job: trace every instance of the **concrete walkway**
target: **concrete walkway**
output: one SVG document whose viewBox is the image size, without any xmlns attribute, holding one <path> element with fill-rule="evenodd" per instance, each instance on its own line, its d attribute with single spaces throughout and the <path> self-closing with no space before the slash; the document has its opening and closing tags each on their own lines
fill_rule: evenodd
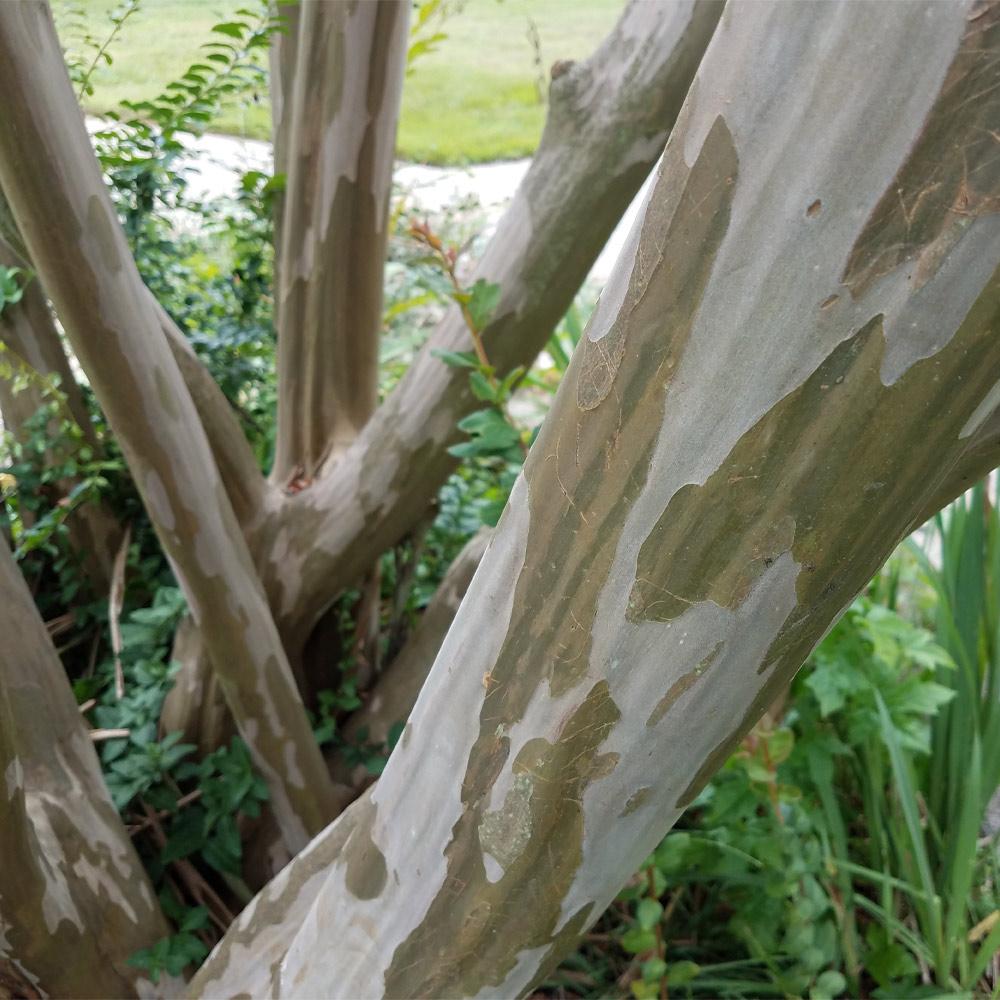
<svg viewBox="0 0 1000 1000">
<path fill-rule="evenodd" d="M 439 211 L 451 204 L 473 198 L 484 208 L 488 226 L 496 223 L 527 170 L 530 160 L 525 159 L 461 167 L 438 167 L 419 164 L 397 163 L 395 182 L 410 193 L 415 204 L 430 212 Z M 197 197 L 233 196 L 236 192 L 240 174 L 248 169 L 271 170 L 271 145 L 267 142 L 210 134 L 190 142 L 191 155 L 187 162 L 190 192 Z M 590 280 L 601 285 L 605 282 L 621 249 L 648 185 L 648 180 L 620 223 L 591 271 Z"/>
</svg>

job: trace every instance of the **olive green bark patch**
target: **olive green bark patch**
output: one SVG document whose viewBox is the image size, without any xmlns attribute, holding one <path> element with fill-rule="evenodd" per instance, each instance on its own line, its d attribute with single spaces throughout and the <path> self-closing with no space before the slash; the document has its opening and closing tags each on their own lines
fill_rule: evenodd
<svg viewBox="0 0 1000 1000">
<path fill-rule="evenodd" d="M 384 888 L 387 880 L 387 869 L 384 856 L 372 839 L 371 832 L 374 825 L 376 807 L 369 797 L 359 802 L 355 829 L 347 840 L 342 853 L 342 860 L 345 866 L 345 886 L 356 898 L 367 900 L 377 898 Z"/>
<path fill-rule="evenodd" d="M 641 808 L 650 797 L 652 790 L 652 786 L 644 786 L 632 794 L 626 802 L 625 806 L 619 815 L 619 818 L 624 818 Z"/>
<path fill-rule="evenodd" d="M 521 949 L 551 945 L 561 913 L 561 901 L 573 882 L 582 860 L 584 792 L 590 783 L 603 777 L 618 758 L 598 751 L 621 716 L 604 680 L 596 684 L 562 727 L 555 743 L 541 738 L 527 742 L 512 765 L 515 784 L 504 805 L 508 817 L 489 819 L 497 814 L 483 814 L 485 799 L 465 785 L 466 810 L 456 825 L 447 851 L 448 869 L 443 888 L 431 904 L 422 923 L 396 951 L 385 979 L 386 997 L 475 995 L 485 986 L 499 986 L 514 967 Z M 504 872 L 497 882 L 487 880 L 480 839 L 485 825 L 493 849 L 501 849 Z M 490 833 L 513 833 L 518 850 L 499 848 Z M 514 921 L 519 933 L 508 933 Z"/>
<path fill-rule="evenodd" d="M 973 217 L 1000 211 L 1000 159 L 997 127 L 1000 122 L 1000 88 L 997 84 L 1000 43 L 1000 4 L 990 1 L 969 18 L 963 41 L 948 71 L 940 93 L 909 156 L 887 188 L 851 251 L 842 280 L 857 299 L 878 279 L 902 263 L 915 260 L 914 287 L 919 289 L 936 271 Z"/>
<path fill-rule="evenodd" d="M 661 721 L 681 696 L 693 687 L 715 661 L 724 646 L 724 642 L 719 641 L 714 647 L 697 665 L 694 669 L 678 678 L 671 686 L 652 711 L 646 723 L 646 727 L 652 727 Z"/>
<path fill-rule="evenodd" d="M 671 621 L 693 604 L 708 600 L 732 610 L 740 605 L 758 579 L 782 553 L 792 549 L 798 562 L 818 562 L 830 534 L 817 534 L 816 528 L 831 521 L 839 524 L 837 490 L 814 464 L 827 448 L 842 448 L 854 430 L 863 435 L 862 421 L 869 419 L 884 390 L 878 374 L 884 347 L 880 316 L 839 345 L 801 386 L 781 400 L 742 437 L 704 485 L 685 485 L 673 497 L 641 547 L 627 614 L 631 621 Z M 882 488 L 861 497 L 866 506 L 878 505 Z M 871 483 L 882 479 L 879 453 L 869 476 Z"/>
<path fill-rule="evenodd" d="M 675 512 L 679 531 L 687 532 L 705 573 L 720 571 L 710 550 L 712 545 L 729 546 L 729 538 L 715 534 L 719 506 L 732 505 L 738 512 L 738 530 L 753 533 L 755 524 L 790 516 L 797 526 L 791 552 L 800 569 L 796 582 L 797 604 L 773 640 L 758 670 L 767 678 L 732 733 L 710 753 L 677 802 L 678 809 L 688 805 L 787 684 L 828 627 L 879 568 L 951 471 L 956 441 L 965 422 L 994 385 L 1000 358 L 1000 267 L 962 323 L 937 354 L 916 363 L 888 387 L 879 378 L 884 348 L 881 317 L 876 317 L 836 350 L 799 389 L 784 399 L 739 441 L 721 471 L 702 487 L 699 519 L 689 507 Z M 753 463 L 760 478 L 753 481 L 762 494 L 752 499 L 727 477 Z M 676 580 L 668 563 L 660 574 L 666 585 L 681 589 L 694 579 L 692 564 L 683 563 Z"/>
</svg>

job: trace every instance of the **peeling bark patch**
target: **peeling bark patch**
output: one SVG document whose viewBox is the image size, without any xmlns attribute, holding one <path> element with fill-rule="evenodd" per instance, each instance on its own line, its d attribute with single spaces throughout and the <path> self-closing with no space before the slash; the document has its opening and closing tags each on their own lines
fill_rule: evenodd
<svg viewBox="0 0 1000 1000">
<path fill-rule="evenodd" d="M 644 805 L 651 795 L 652 790 L 652 786 L 644 786 L 632 794 L 627 800 L 623 809 L 619 814 L 619 818 L 622 819 L 635 812 Z"/>
<path fill-rule="evenodd" d="M 551 696 L 558 697 L 579 683 L 588 668 L 591 643 L 590 625 L 631 505 L 644 489 L 661 424 L 665 396 L 692 327 L 717 250 L 725 234 L 737 165 L 732 141 L 724 122 L 719 118 L 692 169 L 678 165 L 680 182 L 667 200 L 650 207 L 644 228 L 654 239 L 655 252 L 636 260 L 618 328 L 576 354 L 556 403 L 561 418 L 547 420 L 525 466 L 531 506 L 527 561 L 519 582 L 512 626 L 503 652 L 491 674 L 495 684 L 481 715 L 484 748 L 502 723 L 507 731 L 520 719 L 541 678 L 547 679 Z M 614 343 L 607 358 L 620 357 L 615 365 L 591 368 L 592 352 Z M 544 663 L 532 663 L 533 651 L 542 643 L 557 652 Z M 636 447 L 624 451 L 617 448 L 619 435 L 628 435 Z M 553 550 L 567 554 L 558 564 L 545 555 Z M 702 246 L 705 253 L 689 253 L 690 245 Z M 580 408 L 581 390 L 589 408 Z"/>
<path fill-rule="evenodd" d="M 879 316 L 835 349 L 801 386 L 784 398 L 747 431 L 704 485 L 686 485 L 675 494 L 640 549 L 627 615 L 631 621 L 672 621 L 693 604 L 708 600 L 734 611 L 763 572 L 782 553 L 791 549 L 799 561 L 816 562 L 822 543 L 815 529 L 830 519 L 837 488 L 815 469 L 815 454 L 837 446 L 835 435 L 842 441 L 866 433 L 860 422 L 869 419 L 885 391 L 878 376 L 884 345 Z M 876 468 L 871 479 L 883 478 Z M 877 498 L 865 497 L 872 506 Z"/>
<path fill-rule="evenodd" d="M 806 210 L 806 215 L 811 218 L 817 216 L 820 212 L 822 207 L 822 203 L 820 199 L 817 199 L 811 203 Z"/>
<path fill-rule="evenodd" d="M 674 512 L 676 528 L 701 555 L 702 572 L 713 573 L 710 536 L 718 507 L 729 505 L 751 525 L 791 512 L 797 527 L 791 553 L 802 569 L 796 580 L 797 604 L 765 653 L 758 672 L 769 676 L 737 727 L 706 759 L 676 804 L 679 809 L 689 805 L 799 668 L 826 630 L 888 557 L 909 520 L 923 510 L 952 466 L 943 461 L 931 476 L 924 464 L 912 460 L 913 454 L 955 455 L 954 443 L 970 415 L 991 391 L 1000 357 L 1000 344 L 990 332 L 1000 323 L 1000 267 L 964 320 L 940 352 L 911 366 L 897 381 L 885 387 L 879 374 L 885 347 L 879 316 L 838 347 L 806 383 L 783 400 L 739 441 L 721 471 L 739 467 L 750 439 L 756 440 L 762 458 L 758 488 L 771 499 L 766 504 L 726 493 L 726 475 L 715 474 L 702 490 L 714 485 L 719 492 L 701 497 L 707 520 L 693 526 L 682 509 Z M 840 475 L 845 447 L 857 466 L 848 484 Z M 693 581 L 694 564 L 687 562 L 681 583 Z M 840 458 L 825 464 L 821 456 L 839 452 Z M 923 412 L 934 419 L 914 419 Z"/>
<path fill-rule="evenodd" d="M 647 720 L 646 727 L 652 727 L 659 723 L 683 694 L 693 687 L 716 660 L 724 645 L 724 641 L 720 641 L 714 647 L 692 670 L 682 676 L 671 685 L 664 697 L 660 700 Z"/>
<path fill-rule="evenodd" d="M 915 262 L 914 287 L 919 288 L 934 274 L 973 217 L 1000 211 L 1000 136 L 997 131 L 1000 112 L 998 48 L 1000 44 L 1000 4 L 993 0 L 968 24 L 960 47 L 947 73 L 939 95 L 910 154 L 879 201 L 851 251 L 842 280 L 857 299 L 878 279 L 905 262 Z"/>
<path fill-rule="evenodd" d="M 584 337 L 582 347 L 584 358 L 582 369 L 577 385 L 577 399 L 579 407 L 584 410 L 594 409 L 610 392 L 625 350 L 624 330 L 625 324 L 616 321 L 606 335 L 598 340 L 592 340 L 588 337 Z"/>
<path fill-rule="evenodd" d="M 370 799 L 363 799 L 359 806 L 357 823 L 343 850 L 342 859 L 345 866 L 345 883 L 349 891 L 359 899 L 369 900 L 377 898 L 384 888 L 387 880 L 387 869 L 384 856 L 372 840 L 371 831 L 374 825 L 376 808 Z"/>
<path fill-rule="evenodd" d="M 501 811 L 507 817 L 481 813 L 489 796 L 478 786 L 464 784 L 466 810 L 454 828 L 453 838 L 446 851 L 449 875 L 418 928 L 397 948 L 385 978 L 385 997 L 476 995 L 482 988 L 500 986 L 516 964 L 519 951 L 550 946 L 555 939 L 562 901 L 582 860 L 583 794 L 588 785 L 606 775 L 617 761 L 617 755 L 598 751 L 621 716 L 604 680 L 596 684 L 561 728 L 555 743 L 539 737 L 526 743 L 512 765 L 516 782 Z M 503 874 L 494 882 L 488 878 L 480 841 L 485 827 L 487 838 L 502 855 Z M 514 937 L 504 932 L 513 911 L 523 916 L 523 932 Z M 517 843 L 517 850 L 501 847 L 493 838 L 507 834 Z"/>
<path fill-rule="evenodd" d="M 504 870 L 514 861 L 531 839 L 531 822 L 530 805 L 534 785 L 531 776 L 526 773 L 519 773 L 514 780 L 513 787 L 506 797 L 502 809 L 485 814 L 479 827 L 479 837 L 484 851 L 491 855 Z"/>
<path fill-rule="evenodd" d="M 221 996 L 224 983 L 226 995 L 279 996 L 280 965 L 293 930 L 298 928 L 325 882 L 330 867 L 343 856 L 342 852 L 356 827 L 356 811 L 350 810 L 318 837 L 269 883 L 242 912 L 223 940 L 198 971 L 189 987 L 188 997 Z"/>
</svg>

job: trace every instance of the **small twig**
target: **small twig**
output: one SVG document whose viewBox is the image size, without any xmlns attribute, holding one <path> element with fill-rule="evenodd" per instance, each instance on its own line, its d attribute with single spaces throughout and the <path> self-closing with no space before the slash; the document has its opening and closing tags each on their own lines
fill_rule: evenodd
<svg viewBox="0 0 1000 1000">
<path fill-rule="evenodd" d="M 156 813 L 157 819 L 163 819 L 169 817 L 174 812 L 199 799 L 203 793 L 200 788 L 180 797 L 177 801 L 174 810 L 161 810 Z M 134 836 L 152 826 L 152 822 L 148 817 L 129 827 L 129 832 L 130 836 Z"/>
<path fill-rule="evenodd" d="M 78 706 L 78 709 L 81 714 L 83 714 L 87 712 L 96 705 L 96 698 L 90 698 L 83 703 Z"/>
<path fill-rule="evenodd" d="M 170 863 L 192 897 L 201 905 L 205 906 L 211 919 L 224 934 L 236 917 L 198 871 L 193 864 L 185 859 L 178 859 Z M 140 800 L 152 830 L 154 839 L 161 851 L 167 842 L 167 838 L 163 830 L 156 812 L 145 802 Z"/>
<path fill-rule="evenodd" d="M 107 729 L 96 729 L 89 731 L 90 739 L 94 742 L 99 742 L 111 739 L 128 737 L 131 730 L 123 728 L 109 728 Z"/>
<path fill-rule="evenodd" d="M 121 31 L 127 19 L 139 9 L 139 4 L 136 0 L 132 0 L 121 16 L 112 18 L 113 29 L 98 50 L 81 80 L 77 98 L 82 101 L 88 90 L 90 80 L 99 63 Z"/>
<path fill-rule="evenodd" d="M 123 697 L 125 688 L 123 667 L 121 662 L 122 640 L 120 625 L 120 617 L 124 600 L 126 563 L 131 537 L 131 524 L 126 527 L 114 561 L 108 607 L 109 622 L 111 634 L 111 641 L 114 659 L 115 694 L 118 701 Z"/>
<path fill-rule="evenodd" d="M 50 635 L 53 639 L 64 632 L 72 628 L 75 622 L 75 616 L 73 612 L 67 612 L 47 621 L 45 624 Z"/>
<path fill-rule="evenodd" d="M 499 399 L 500 382 L 486 352 L 481 332 L 478 328 L 466 302 L 469 294 L 457 276 L 457 263 L 459 251 L 452 247 L 445 247 L 442 241 L 430 228 L 428 223 L 412 222 L 410 229 L 411 237 L 429 248 L 439 262 L 453 288 L 453 297 L 458 305 L 465 324 L 473 343 L 475 354 L 485 376 L 494 392 L 496 406 L 508 424 L 518 432 L 518 442 L 525 459 L 529 450 L 522 437 L 504 402 Z"/>
<path fill-rule="evenodd" d="M 91 645 L 87 666 L 84 672 L 84 677 L 89 678 L 93 676 L 96 665 L 97 656 L 100 646 L 101 631 L 100 628 L 95 628 Z"/>
</svg>

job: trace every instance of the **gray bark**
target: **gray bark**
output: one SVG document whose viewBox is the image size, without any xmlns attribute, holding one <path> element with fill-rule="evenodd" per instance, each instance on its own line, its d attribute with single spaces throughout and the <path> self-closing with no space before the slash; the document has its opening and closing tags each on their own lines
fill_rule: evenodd
<svg viewBox="0 0 1000 1000">
<path fill-rule="evenodd" d="M 278 42 L 279 82 L 283 54 L 294 44 L 294 69 L 290 99 L 280 82 L 276 155 L 287 177 L 281 204 L 278 299 L 278 353 L 279 393 L 276 456 L 272 476 L 276 482 L 308 484 L 328 455 L 349 445 L 376 407 L 379 343 L 382 322 L 383 280 L 395 138 L 407 47 L 408 2 L 402 0 L 362 3 L 333 0 L 296 7 L 297 38 Z"/>
<path fill-rule="evenodd" d="M 0 649 L 0 770 L 5 778 L 0 797 L 0 993 L 5 996 L 95 996 L 176 995 L 182 984 L 166 976 L 156 989 L 141 971 L 126 964 L 129 956 L 170 933 L 147 876 L 110 799 L 83 719 L 78 711 L 64 671 L 26 585 L 5 543 L 0 542 L 0 629 L 5 637 Z"/>
<path fill-rule="evenodd" d="M 47 5 L 26 3 L 0 5 L 0 88 L 6 103 L 0 123 L 0 181 L 35 268 L 55 304 L 77 356 L 123 448 L 136 483 L 196 619 L 206 623 L 206 644 L 236 723 L 270 789 L 272 805 L 290 848 L 302 847 L 332 814 L 332 786 L 314 739 L 244 539 L 195 408 L 161 329 L 160 317 L 140 278 L 106 191 L 68 78 Z"/>
<path fill-rule="evenodd" d="M 194 980 L 193 993 L 286 996 L 513 996 L 525 993 L 571 948 L 789 680 L 815 644 L 879 566 L 955 465 L 960 446 L 993 411 L 1000 354 L 1000 163 L 988 125 L 1000 108 L 994 70 L 1000 53 L 1000 5 L 947 4 L 747 4 L 728 7 L 664 155 L 657 183 L 571 365 L 486 556 L 382 778 L 249 906 Z M 250 948 L 260 963 L 250 969 L 241 958 Z"/>
</svg>

